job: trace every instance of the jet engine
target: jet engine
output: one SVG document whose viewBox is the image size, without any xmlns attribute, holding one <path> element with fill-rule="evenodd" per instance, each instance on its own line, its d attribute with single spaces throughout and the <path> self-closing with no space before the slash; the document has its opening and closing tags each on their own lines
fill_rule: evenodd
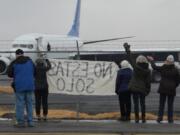
<svg viewBox="0 0 180 135">
<path fill-rule="evenodd" d="M 2 56 L 0 56 L 0 74 L 5 74 L 7 71 L 7 69 L 10 63 L 11 62 L 9 58 Z"/>
</svg>

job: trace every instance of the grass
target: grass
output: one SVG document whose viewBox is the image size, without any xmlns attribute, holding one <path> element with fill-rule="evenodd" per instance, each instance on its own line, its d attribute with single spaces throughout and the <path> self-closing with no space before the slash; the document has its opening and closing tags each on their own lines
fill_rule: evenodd
<svg viewBox="0 0 180 135">
<path fill-rule="evenodd" d="M 120 113 L 119 112 L 115 112 L 101 113 L 95 114 L 81 113 L 83 112 L 78 113 L 75 111 L 60 109 L 50 109 L 48 113 L 48 118 L 53 119 L 77 119 L 78 116 L 78 119 L 84 119 L 99 120 L 110 119 L 114 120 L 119 118 L 120 117 Z M 6 114 L 14 114 L 14 110 L 12 109 L 10 109 L 5 106 L 1 106 L 0 109 L 0 117 L 4 116 Z M 146 119 L 149 120 L 153 120 L 157 119 L 157 116 L 153 114 L 147 113 L 146 115 Z M 133 112 L 131 115 L 131 119 L 134 119 L 134 115 Z M 180 119 L 179 117 L 174 117 L 175 120 Z M 165 119 L 167 119 L 166 115 L 164 118 Z"/>
<path fill-rule="evenodd" d="M 14 92 L 12 88 L 13 87 L 7 86 L 0 86 L 0 93 L 4 93 L 11 94 Z"/>
</svg>

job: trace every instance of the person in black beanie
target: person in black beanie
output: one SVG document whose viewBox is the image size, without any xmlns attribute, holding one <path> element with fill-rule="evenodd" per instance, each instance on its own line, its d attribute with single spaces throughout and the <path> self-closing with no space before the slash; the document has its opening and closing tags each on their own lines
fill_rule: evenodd
<svg viewBox="0 0 180 135">
<path fill-rule="evenodd" d="M 13 125 L 16 127 L 25 127 L 26 125 L 24 115 L 24 109 L 26 109 L 27 117 L 27 123 L 29 127 L 33 127 L 34 126 L 33 121 L 33 110 L 32 95 L 34 91 L 34 82 L 35 68 L 33 62 L 29 57 L 25 56 L 23 50 L 19 49 L 17 50 L 16 51 L 16 59 L 13 61 L 11 63 L 8 68 L 7 72 L 9 77 L 13 78 L 13 80 L 12 87 L 13 87 L 15 91 L 16 101 L 16 118 L 17 124 Z"/>
</svg>

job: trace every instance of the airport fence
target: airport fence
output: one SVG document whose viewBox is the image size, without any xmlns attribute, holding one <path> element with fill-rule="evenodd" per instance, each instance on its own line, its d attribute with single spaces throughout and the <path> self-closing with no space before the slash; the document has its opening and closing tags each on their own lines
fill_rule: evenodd
<svg viewBox="0 0 180 135">
<path fill-rule="evenodd" d="M 91 96 L 75 95 L 53 94 L 49 94 L 49 99 L 48 103 L 49 107 L 49 117 L 53 119 L 53 118 L 58 119 L 77 119 L 75 120 L 84 119 L 118 119 L 120 116 L 118 97 L 116 95 L 112 96 Z M 148 119 L 156 119 L 157 111 L 158 113 L 159 96 L 157 92 L 158 83 L 154 83 L 153 82 L 152 87 L 150 94 L 146 97 L 146 110 Z M 0 94 L 0 110 L 4 112 L 5 114 L 14 113 L 14 110 L 15 98 L 13 93 L 9 94 L 8 94 L 4 92 Z M 174 114 L 176 119 L 179 119 L 180 111 L 180 87 L 178 87 L 177 91 L 177 95 L 175 99 L 174 106 Z M 1 76 L 0 79 L 0 86 L 9 86 L 10 84 L 9 79 Z M 133 111 L 133 102 L 132 105 L 132 118 L 134 118 Z M 167 111 L 167 105 L 165 109 L 165 115 Z M 7 116 L 1 113 L 0 113 L 1 115 L 5 116 Z"/>
<path fill-rule="evenodd" d="M 60 118 L 70 118 L 81 119 L 83 114 L 83 117 L 87 118 L 95 118 L 99 113 L 99 119 L 100 118 L 106 118 L 100 116 L 102 114 L 113 114 L 113 116 L 106 116 L 107 119 L 108 118 L 115 119 L 119 117 L 119 108 L 118 97 L 116 96 L 84 96 L 80 95 L 78 96 L 70 95 L 54 94 L 50 94 L 49 97 L 49 108 L 50 110 L 54 110 L 58 113 L 64 112 L 64 115 Z M 145 41 L 141 40 L 137 41 L 133 40 L 121 40 L 123 41 L 118 41 L 114 42 L 98 43 L 98 47 L 106 48 L 108 46 L 116 46 L 117 48 L 122 47 L 123 43 L 126 42 L 130 43 L 132 45 L 140 44 L 140 47 L 145 45 L 148 49 L 149 48 L 153 46 L 163 45 L 168 46 L 173 44 L 174 45 L 179 45 L 180 41 L 180 40 L 167 40 Z M 157 90 L 158 84 L 152 84 L 153 86 L 150 95 L 147 96 L 146 101 L 146 112 L 152 114 L 157 114 L 159 101 L 159 95 L 157 94 Z M 13 94 L 7 94 L 3 93 L 1 94 L 0 95 L 0 107 L 5 107 L 9 109 L 9 112 L 13 112 L 14 104 L 14 98 Z M 175 99 L 174 108 L 175 115 L 178 116 L 180 115 L 180 88 L 178 88 L 177 91 L 177 95 Z M 12 40 L 0 40 L 0 49 L 2 52 L 10 49 L 12 44 Z M 7 77 L 0 75 L 0 86 L 9 86 L 10 84 L 9 80 Z M 73 113 L 73 117 L 69 116 L 71 115 L 65 115 L 68 114 L 67 109 L 72 115 Z M 132 103 L 132 113 L 133 111 L 133 105 Z M 61 110 L 61 112 L 60 112 L 56 110 Z M 55 113 L 51 113 L 54 115 L 55 117 Z M 167 110 L 167 108 L 164 109 Z"/>
</svg>

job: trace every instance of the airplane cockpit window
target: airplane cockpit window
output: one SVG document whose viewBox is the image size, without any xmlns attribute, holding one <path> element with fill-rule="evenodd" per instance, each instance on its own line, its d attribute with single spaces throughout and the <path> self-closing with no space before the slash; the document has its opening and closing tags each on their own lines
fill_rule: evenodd
<svg viewBox="0 0 180 135">
<path fill-rule="evenodd" d="M 27 48 L 27 45 L 23 44 L 20 44 L 20 47 L 23 48 Z"/>
<path fill-rule="evenodd" d="M 13 44 L 13 48 L 18 48 L 20 46 L 17 44 Z"/>
<path fill-rule="evenodd" d="M 33 48 L 33 44 L 13 44 L 13 48 L 25 48 L 32 49 Z"/>
<path fill-rule="evenodd" d="M 31 45 L 30 43 L 27 47 L 30 49 L 34 48 L 33 47 L 32 43 Z"/>
</svg>

